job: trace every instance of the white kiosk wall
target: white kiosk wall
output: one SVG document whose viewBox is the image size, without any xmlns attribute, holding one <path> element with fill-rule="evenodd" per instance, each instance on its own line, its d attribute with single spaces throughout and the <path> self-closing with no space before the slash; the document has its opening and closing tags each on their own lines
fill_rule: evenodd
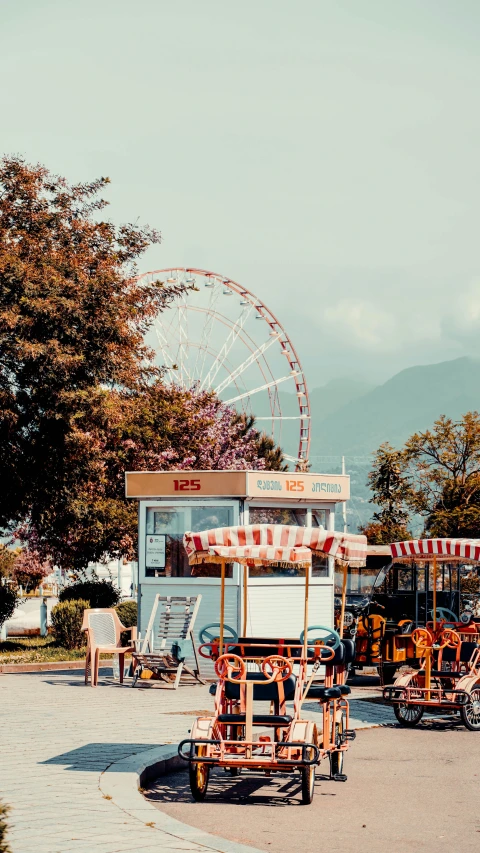
<svg viewBox="0 0 480 853">
<path fill-rule="evenodd" d="M 205 624 L 218 622 L 220 606 L 220 566 L 212 565 L 190 567 L 182 545 L 183 532 L 240 524 L 257 523 L 294 524 L 334 529 L 335 505 L 349 498 L 349 477 L 343 476 L 271 472 L 133 472 L 126 475 L 126 496 L 139 500 L 139 631 L 144 634 L 155 596 L 159 592 L 166 595 L 203 595 L 194 634 Z M 270 566 L 249 569 L 247 635 L 296 636 L 303 628 L 304 571 Z M 314 558 L 311 572 L 310 623 L 333 625 L 334 576 L 332 560 Z M 243 626 L 243 570 L 236 563 L 228 567 L 225 596 L 225 621 L 241 635 Z"/>
</svg>

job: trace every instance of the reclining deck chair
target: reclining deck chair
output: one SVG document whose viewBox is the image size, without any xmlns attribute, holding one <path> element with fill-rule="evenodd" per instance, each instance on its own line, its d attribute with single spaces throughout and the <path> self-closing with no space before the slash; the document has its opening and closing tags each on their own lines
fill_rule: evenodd
<svg viewBox="0 0 480 853">
<path fill-rule="evenodd" d="M 123 683 L 124 673 L 124 659 L 126 653 L 134 652 L 135 648 L 134 644 L 136 637 L 136 626 L 127 629 L 121 622 L 115 608 L 97 608 L 93 609 L 85 609 L 81 631 L 87 631 L 87 647 L 85 667 L 85 684 L 88 684 L 89 675 L 92 688 L 98 686 L 98 674 L 100 657 L 101 653 L 117 654 L 119 658 L 120 678 L 120 683 Z M 122 632 L 131 632 L 131 645 L 122 648 L 120 641 Z"/>
<path fill-rule="evenodd" d="M 186 675 L 196 683 L 206 684 L 200 676 L 198 658 L 193 634 L 193 630 L 202 595 L 187 597 L 163 596 L 157 593 L 145 636 L 140 649 L 133 654 L 134 670 L 134 678 L 132 686 L 136 686 L 137 678 L 146 676 L 166 682 L 171 689 L 176 689 L 180 683 L 180 679 Z M 185 662 L 190 642 L 193 649 L 195 668 L 191 669 Z"/>
</svg>

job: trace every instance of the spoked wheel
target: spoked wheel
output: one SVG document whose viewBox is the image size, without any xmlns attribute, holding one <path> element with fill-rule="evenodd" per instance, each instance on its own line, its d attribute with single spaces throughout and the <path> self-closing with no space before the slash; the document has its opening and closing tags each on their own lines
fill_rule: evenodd
<svg viewBox="0 0 480 853">
<path fill-rule="evenodd" d="M 467 705 L 461 707 L 461 716 L 463 724 L 471 731 L 480 731 L 480 684 L 477 684 L 470 694 L 471 700 Z"/>
<path fill-rule="evenodd" d="M 311 804 L 314 795 L 315 773 L 315 765 L 310 765 L 301 769 L 302 783 L 301 787 L 302 789 L 302 804 Z"/>
<path fill-rule="evenodd" d="M 403 703 L 394 704 L 394 713 L 398 722 L 405 727 L 414 727 L 419 723 L 424 713 L 424 709 L 422 706 Z"/>
<path fill-rule="evenodd" d="M 208 764 L 197 762 L 190 762 L 189 767 L 189 777 L 191 792 L 194 799 L 198 802 L 204 801 L 207 792 L 209 777 L 210 767 Z M 205 747 L 197 747 L 197 756 L 205 754 Z"/>
</svg>

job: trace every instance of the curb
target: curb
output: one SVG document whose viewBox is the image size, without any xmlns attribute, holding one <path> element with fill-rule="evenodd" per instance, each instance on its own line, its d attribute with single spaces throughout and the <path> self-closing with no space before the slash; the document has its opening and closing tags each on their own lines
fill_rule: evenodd
<svg viewBox="0 0 480 853">
<path fill-rule="evenodd" d="M 51 671 L 81 670 L 85 668 L 85 659 L 73 661 L 58 661 L 38 663 L 8 664 L 0 664 L 0 673 L 21 673 Z M 112 659 L 101 660 L 100 668 L 112 666 Z"/>
<path fill-rule="evenodd" d="M 196 844 L 205 850 L 217 853 L 263 853 L 258 849 L 223 839 L 184 823 L 163 813 L 145 799 L 139 789 L 146 786 L 150 781 L 158 776 L 177 768 L 184 767 L 185 763 L 178 755 L 176 746 L 166 745 L 135 754 L 112 764 L 101 774 L 99 781 L 99 790 L 106 799 L 110 799 L 114 805 L 145 825 L 155 824 L 151 829 L 170 837 L 171 841 L 184 841 Z M 155 840 L 161 843 L 161 838 Z"/>
</svg>

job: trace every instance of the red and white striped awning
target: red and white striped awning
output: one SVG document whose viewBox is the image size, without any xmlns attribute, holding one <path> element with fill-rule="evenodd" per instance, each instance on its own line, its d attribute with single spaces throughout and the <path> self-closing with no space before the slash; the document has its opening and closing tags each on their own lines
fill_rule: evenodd
<svg viewBox="0 0 480 853">
<path fill-rule="evenodd" d="M 332 556 L 342 561 L 365 565 L 367 541 L 365 536 L 340 533 L 319 528 L 313 528 L 285 525 L 262 524 L 219 528 L 195 533 L 184 533 L 184 544 L 190 563 L 214 562 L 220 558 L 251 565 L 261 565 L 274 562 L 302 566 L 310 566 L 312 553 Z"/>
<path fill-rule="evenodd" d="M 427 559 L 434 555 L 445 561 L 453 559 L 460 559 L 476 561 L 480 561 L 480 540 L 474 539 L 459 539 L 442 538 L 438 539 L 424 539 L 405 541 L 391 544 L 390 546 L 392 557 L 399 559 L 407 557 L 412 558 L 416 557 Z"/>
</svg>

